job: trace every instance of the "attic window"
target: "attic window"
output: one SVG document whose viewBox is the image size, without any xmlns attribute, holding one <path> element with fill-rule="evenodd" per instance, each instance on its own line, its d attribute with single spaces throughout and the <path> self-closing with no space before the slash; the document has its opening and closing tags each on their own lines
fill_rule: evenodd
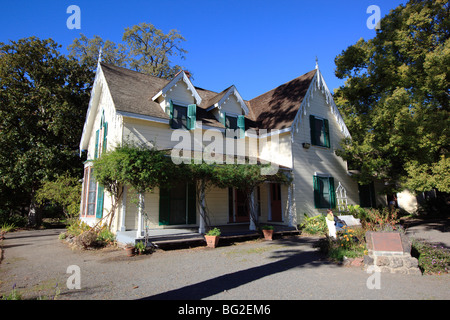
<svg viewBox="0 0 450 320">
<path fill-rule="evenodd" d="M 311 143 L 312 145 L 330 148 L 329 125 L 328 121 L 329 120 L 318 117 L 311 115 L 310 116 L 310 125 L 311 139 Z"/>
<path fill-rule="evenodd" d="M 187 128 L 187 107 L 183 106 L 175 105 L 173 105 L 173 109 L 172 128 L 175 129 L 183 128 Z"/>
<path fill-rule="evenodd" d="M 179 129 L 183 128 L 189 130 L 195 129 L 196 117 L 196 105 L 194 104 L 186 106 L 177 105 L 170 101 L 170 124 L 172 129 Z"/>
<path fill-rule="evenodd" d="M 228 114 L 225 112 L 223 112 L 223 123 L 226 129 L 226 135 L 230 137 L 239 138 L 244 138 L 245 134 L 245 119 L 244 115 L 236 115 Z"/>
</svg>

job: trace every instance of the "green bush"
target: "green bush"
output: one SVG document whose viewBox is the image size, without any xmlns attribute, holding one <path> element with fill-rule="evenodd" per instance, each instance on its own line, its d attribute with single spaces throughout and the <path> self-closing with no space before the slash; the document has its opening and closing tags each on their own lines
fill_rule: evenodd
<svg viewBox="0 0 450 320">
<path fill-rule="evenodd" d="M 84 231 L 88 231 L 90 228 L 90 226 L 78 219 L 73 219 L 69 224 L 67 227 L 67 233 L 73 236 L 77 236 L 84 232 Z"/>
<path fill-rule="evenodd" d="M 328 255 L 331 259 L 339 261 L 343 260 L 344 256 L 351 258 L 361 257 L 365 254 L 366 248 L 365 240 L 364 233 L 365 235 L 364 229 L 360 228 L 352 228 L 344 227 L 342 231 L 338 232 L 336 235 L 336 239 L 330 239 L 328 244 L 329 246 L 328 251 Z"/>
<path fill-rule="evenodd" d="M 363 219 L 367 219 L 367 211 L 359 205 L 348 205 L 348 214 L 349 214 L 358 219 L 365 220 Z"/>
<path fill-rule="evenodd" d="M 97 241 L 105 243 L 110 243 L 115 241 L 115 236 L 111 231 L 106 228 L 104 228 L 98 232 Z"/>
<path fill-rule="evenodd" d="M 309 217 L 305 214 L 305 218 L 304 222 L 300 225 L 300 227 L 305 233 L 315 235 L 323 235 L 327 234 L 328 230 L 325 218 L 325 216 L 320 214 L 320 215 Z"/>
</svg>

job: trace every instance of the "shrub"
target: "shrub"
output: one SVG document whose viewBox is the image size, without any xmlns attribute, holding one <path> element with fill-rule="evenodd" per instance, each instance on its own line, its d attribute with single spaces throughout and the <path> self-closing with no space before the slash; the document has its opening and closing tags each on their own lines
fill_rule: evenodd
<svg viewBox="0 0 450 320">
<path fill-rule="evenodd" d="M 327 234 L 328 229 L 325 218 L 326 219 L 324 215 L 319 215 L 311 217 L 308 217 L 305 213 L 305 218 L 304 222 L 300 225 L 300 229 L 301 227 L 305 233 L 314 235 L 316 234 L 323 235 Z"/>
<path fill-rule="evenodd" d="M 84 232 L 84 231 L 88 231 L 90 228 L 90 226 L 78 219 L 73 219 L 67 227 L 67 232 L 68 234 L 73 236 L 77 236 Z"/>
<path fill-rule="evenodd" d="M 330 239 L 328 243 L 329 247 L 327 251 L 330 258 L 334 260 L 342 261 L 345 256 L 349 258 L 361 257 L 364 255 L 366 248 L 364 235 L 365 231 L 361 228 L 357 228 L 353 229 L 344 226 L 343 231 L 338 232 L 336 235 L 336 239 Z"/>
<path fill-rule="evenodd" d="M 368 218 L 367 217 L 366 209 L 363 208 L 358 205 L 348 205 L 348 214 L 349 214 L 358 219 L 364 220 Z"/>
<path fill-rule="evenodd" d="M 115 241 L 115 236 L 111 231 L 106 228 L 102 228 L 99 232 L 97 237 L 97 241 L 104 243 L 111 243 Z"/>
<path fill-rule="evenodd" d="M 214 228 L 208 231 L 206 235 L 213 236 L 220 236 L 221 232 L 219 228 L 215 227 L 217 228 Z"/>
<path fill-rule="evenodd" d="M 442 246 L 434 245 L 416 240 L 412 240 L 412 255 L 418 258 L 419 267 L 424 274 L 435 274 L 448 273 L 450 268 L 450 251 Z"/>
<path fill-rule="evenodd" d="M 398 209 L 385 208 L 381 209 L 370 209 L 366 211 L 366 218 L 361 221 L 364 229 L 372 231 L 390 231 L 397 230 L 399 221 L 398 216 Z"/>
<path fill-rule="evenodd" d="M 13 223 L 11 224 L 5 223 L 0 226 L 0 231 L 1 233 L 5 233 L 13 231 L 17 228 L 16 227 Z"/>
<path fill-rule="evenodd" d="M 90 230 L 82 233 L 75 238 L 75 243 L 80 246 L 81 246 L 86 249 L 87 248 L 95 246 L 97 243 L 97 233 L 94 231 Z"/>
</svg>

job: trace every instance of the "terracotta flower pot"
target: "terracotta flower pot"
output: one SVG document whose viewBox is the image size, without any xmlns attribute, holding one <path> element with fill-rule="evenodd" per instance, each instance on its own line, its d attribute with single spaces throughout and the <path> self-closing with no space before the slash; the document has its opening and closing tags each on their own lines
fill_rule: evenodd
<svg viewBox="0 0 450 320">
<path fill-rule="evenodd" d="M 262 229 L 265 240 L 272 240 L 273 234 L 273 230 L 267 229 L 263 229 L 263 231 Z"/>
<path fill-rule="evenodd" d="M 134 247 L 130 247 L 132 246 L 128 247 L 125 248 L 127 256 L 130 257 L 134 255 Z"/>
<path fill-rule="evenodd" d="M 205 239 L 207 244 L 207 247 L 214 248 L 216 247 L 219 241 L 219 236 L 217 236 L 205 235 Z"/>
</svg>

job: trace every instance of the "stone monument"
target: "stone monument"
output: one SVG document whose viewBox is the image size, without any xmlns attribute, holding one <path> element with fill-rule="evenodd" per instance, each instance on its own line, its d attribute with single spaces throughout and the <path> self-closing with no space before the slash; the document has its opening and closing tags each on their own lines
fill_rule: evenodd
<svg viewBox="0 0 450 320">
<path fill-rule="evenodd" d="M 404 234 L 397 232 L 376 232 L 368 231 L 366 234 L 366 241 L 368 253 L 364 258 L 364 266 L 366 269 L 371 266 L 371 270 L 377 272 L 383 272 L 409 274 L 415 274 L 419 275 L 422 273 L 418 267 L 418 260 L 411 256 L 411 244 L 409 238 Z"/>
</svg>

